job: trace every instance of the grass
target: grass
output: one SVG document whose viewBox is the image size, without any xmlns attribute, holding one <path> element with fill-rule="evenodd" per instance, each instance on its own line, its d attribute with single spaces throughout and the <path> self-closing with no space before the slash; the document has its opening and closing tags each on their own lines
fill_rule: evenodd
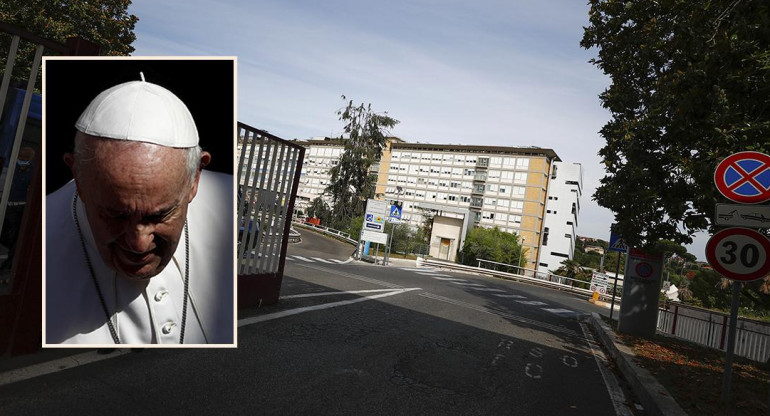
<svg viewBox="0 0 770 416">
<path fill-rule="evenodd" d="M 728 403 L 721 403 L 723 373 L 726 353 L 671 337 L 658 335 L 650 340 L 625 334 L 618 334 L 618 340 L 631 347 L 635 351 L 637 364 L 646 369 L 660 382 L 683 409 L 690 415 L 706 415 L 757 416 L 767 414 L 770 384 L 770 366 L 735 356 L 733 361 L 731 395 Z"/>
</svg>

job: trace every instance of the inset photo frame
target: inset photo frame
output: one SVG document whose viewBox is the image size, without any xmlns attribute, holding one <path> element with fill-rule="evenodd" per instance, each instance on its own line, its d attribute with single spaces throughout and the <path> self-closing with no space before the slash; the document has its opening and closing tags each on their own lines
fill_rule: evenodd
<svg viewBox="0 0 770 416">
<path fill-rule="evenodd" d="M 236 57 L 102 57 L 94 58 L 48 57 L 43 60 L 43 276 L 43 347 L 144 347 L 237 347 L 237 332 L 235 254 L 235 193 L 234 168 L 236 139 Z"/>
</svg>

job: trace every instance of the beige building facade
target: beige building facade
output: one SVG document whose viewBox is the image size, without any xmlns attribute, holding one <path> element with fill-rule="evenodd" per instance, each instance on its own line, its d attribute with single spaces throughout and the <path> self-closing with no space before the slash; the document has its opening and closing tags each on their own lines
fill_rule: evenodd
<svg viewBox="0 0 770 416">
<path fill-rule="evenodd" d="M 553 150 L 534 147 L 512 147 L 408 143 L 395 139 L 389 141 L 378 164 L 373 167 L 378 173 L 375 198 L 390 201 L 401 201 L 403 205 L 402 220 L 417 228 L 425 219 L 447 210 L 449 217 L 461 218 L 467 215 L 469 226 L 497 227 L 504 231 L 519 234 L 527 251 L 525 267 L 537 269 L 541 253 L 542 235 L 545 227 L 547 198 L 559 197 L 558 190 L 549 189 L 553 164 L 561 160 Z M 342 141 L 332 139 L 318 138 L 299 143 L 307 148 L 297 199 L 298 209 L 309 204 L 315 197 L 322 196 L 329 179 L 329 169 L 335 165 L 343 151 Z M 431 241 L 431 255 L 440 258 L 454 258 L 464 239 L 464 235 L 457 236 L 457 220 L 447 218 L 439 220 L 439 231 L 443 225 L 442 221 L 448 222 L 444 235 L 438 241 Z M 553 245 L 559 234 L 554 229 L 550 236 Z M 566 200 L 576 195 L 572 193 L 561 197 Z M 459 215 L 460 210 L 468 213 Z"/>
</svg>

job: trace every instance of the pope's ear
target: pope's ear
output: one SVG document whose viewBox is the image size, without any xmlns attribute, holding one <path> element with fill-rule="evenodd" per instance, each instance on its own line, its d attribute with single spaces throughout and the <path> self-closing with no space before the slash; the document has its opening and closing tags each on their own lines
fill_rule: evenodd
<svg viewBox="0 0 770 416">
<path fill-rule="evenodd" d="M 69 152 L 63 155 L 63 159 L 70 169 L 74 177 L 74 165 L 75 167 L 74 160 L 74 154 Z"/>
<path fill-rule="evenodd" d="M 201 154 L 201 158 L 200 162 L 194 181 L 190 194 L 188 202 L 192 202 L 197 193 L 198 186 L 200 178 L 202 168 L 203 168 L 209 164 L 211 160 L 211 156 L 209 152 L 203 151 Z"/>
<path fill-rule="evenodd" d="M 64 161 L 68 166 L 75 181 L 76 187 L 79 195 L 82 200 L 82 192 L 80 191 L 77 173 L 76 165 L 74 159 L 74 153 L 66 153 L 62 156 Z"/>
</svg>

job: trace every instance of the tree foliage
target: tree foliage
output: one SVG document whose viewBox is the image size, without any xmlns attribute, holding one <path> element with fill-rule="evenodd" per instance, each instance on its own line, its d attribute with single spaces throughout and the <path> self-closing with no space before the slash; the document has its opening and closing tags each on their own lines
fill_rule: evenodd
<svg viewBox="0 0 770 416">
<path fill-rule="evenodd" d="M 331 177 L 330 183 L 324 191 L 332 197 L 332 223 L 346 223 L 349 219 L 364 214 L 367 199 L 373 197 L 376 183 L 376 174 L 369 173 L 371 166 L 380 158 L 382 151 L 386 144 L 386 138 L 390 130 L 399 122 L 388 116 L 386 111 L 383 115 L 375 113 L 371 108 L 371 104 L 365 104 L 355 105 L 351 99 L 345 108 L 337 112 L 339 119 L 345 123 L 343 135 L 339 138 L 344 141 L 344 151 L 337 165 L 330 170 Z M 343 94 L 342 99 L 347 100 Z"/>
<path fill-rule="evenodd" d="M 718 162 L 732 153 L 745 150 L 770 152 L 770 3 L 761 1 L 719 0 L 698 2 L 677 0 L 641 1 L 590 0 L 590 24 L 585 30 L 581 45 L 585 48 L 598 48 L 598 57 L 591 61 L 611 78 L 611 84 L 600 96 L 602 105 L 611 112 L 611 120 L 599 131 L 607 143 L 600 151 L 607 172 L 594 196 L 595 201 L 615 212 L 619 232 L 631 246 L 648 248 L 661 238 L 678 243 L 691 243 L 694 232 L 706 229 L 713 231 L 714 203 L 721 199 L 714 185 L 713 173 Z"/>
<path fill-rule="evenodd" d="M 79 36 L 99 45 L 101 55 L 129 55 L 135 50 L 131 45 L 135 40 L 134 28 L 138 20 L 137 16 L 127 13 L 131 0 L 101 0 L 89 1 L 67 0 L 54 1 L 48 0 L 5 0 L 0 3 L 0 21 L 19 27 L 40 37 L 64 44 L 69 37 Z M 14 83 L 25 85 L 29 74 L 35 51 L 35 46 L 29 42 L 21 41 L 19 47 L 13 77 Z M 3 35 L 0 39 L 0 64 L 4 66 L 7 58 L 11 38 Z M 39 78 L 36 86 L 40 87 Z"/>
<path fill-rule="evenodd" d="M 509 233 L 502 231 L 497 227 L 491 228 L 475 227 L 468 231 L 463 245 L 461 258 L 463 264 L 470 265 L 477 265 L 479 259 L 488 260 L 511 265 L 518 266 L 521 257 L 526 257 L 527 249 L 522 247 L 517 234 Z M 522 260 L 522 267 L 524 264 L 524 260 Z"/>
</svg>

